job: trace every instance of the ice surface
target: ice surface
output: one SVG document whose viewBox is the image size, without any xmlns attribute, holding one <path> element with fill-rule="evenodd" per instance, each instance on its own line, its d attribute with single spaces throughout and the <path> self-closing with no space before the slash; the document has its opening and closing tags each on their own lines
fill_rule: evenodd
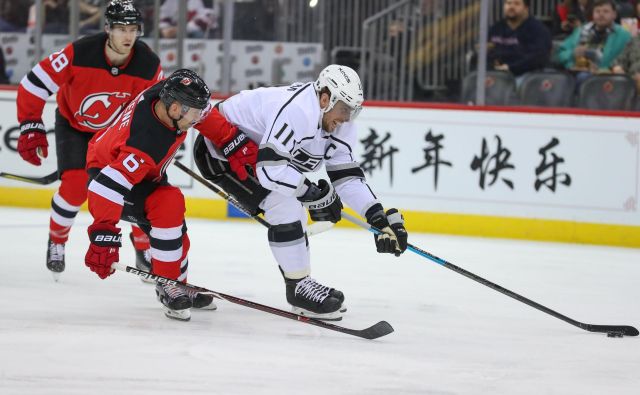
<svg viewBox="0 0 640 395">
<path fill-rule="evenodd" d="M 119 272 L 103 282 L 83 265 L 89 216 L 81 212 L 67 247 L 67 269 L 56 284 L 45 267 L 48 211 L 0 208 L 1 269 L 0 274 L 0 394 L 441 394 L 640 394 L 640 338 L 613 338 L 580 330 L 411 253 L 398 258 L 376 254 L 370 233 L 357 229 L 334 229 L 310 239 L 314 275 L 319 281 L 345 291 L 349 310 L 341 325 L 361 329 L 383 319 L 393 324 L 396 332 L 373 342 L 299 323 L 222 301 L 217 312 L 194 311 L 190 323 L 175 322 L 164 317 L 152 289 L 133 275 Z M 640 250 L 591 246 L 410 234 L 411 243 L 579 321 L 598 324 L 625 324 L 640 327 Z M 211 289 L 285 309 L 284 285 L 268 247 L 265 229 L 256 223 L 188 220 L 191 243 L 189 282 Z M 128 239 L 121 251 L 122 261 L 133 265 L 134 253 Z"/>
</svg>

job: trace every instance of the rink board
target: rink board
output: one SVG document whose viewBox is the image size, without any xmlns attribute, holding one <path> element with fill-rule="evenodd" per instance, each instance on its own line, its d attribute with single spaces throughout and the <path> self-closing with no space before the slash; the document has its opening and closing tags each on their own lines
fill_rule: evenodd
<svg viewBox="0 0 640 395">
<path fill-rule="evenodd" d="M 528 108 L 471 108 L 463 106 L 369 102 L 357 120 L 360 132 L 354 151 L 364 169 L 369 183 L 385 206 L 401 208 L 410 231 L 587 243 L 640 247 L 640 214 L 637 209 L 640 178 L 640 118 L 634 113 L 591 113 L 579 110 L 553 111 Z M 15 116 L 15 90 L 0 91 L 0 170 L 25 175 L 42 176 L 55 170 L 55 152 L 38 169 L 22 161 L 15 150 L 19 130 Z M 173 184 L 181 187 L 187 199 L 187 215 L 194 217 L 221 219 L 237 217 L 224 202 L 175 167 L 169 167 L 169 178 Z M 55 184 L 42 188 L 0 178 L 0 205 L 48 208 Z M 194 169 L 191 151 L 195 133 L 190 134 L 177 156 L 181 162 Z M 55 103 L 51 100 L 45 108 L 44 123 L 52 127 Z M 50 135 L 50 147 L 55 142 Z"/>
</svg>

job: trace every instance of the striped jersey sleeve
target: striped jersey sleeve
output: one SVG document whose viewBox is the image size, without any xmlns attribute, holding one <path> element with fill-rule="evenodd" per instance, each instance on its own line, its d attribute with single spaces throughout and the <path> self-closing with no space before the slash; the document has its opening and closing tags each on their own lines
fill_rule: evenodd
<svg viewBox="0 0 640 395">
<path fill-rule="evenodd" d="M 339 133 L 331 134 L 328 140 L 328 148 L 326 154 L 327 158 L 325 164 L 327 173 L 341 200 L 354 210 L 364 217 L 366 212 L 372 207 L 380 202 L 367 183 L 364 172 L 354 156 L 353 151 L 354 145 L 357 143 L 356 126 L 352 123 L 341 125 Z"/>
<path fill-rule="evenodd" d="M 18 88 L 17 100 L 18 120 L 20 123 L 30 120 L 41 120 L 45 102 L 50 96 L 58 92 L 59 88 L 70 80 L 72 76 L 72 63 L 74 54 L 73 45 L 69 44 L 63 50 L 53 53 L 34 66 L 28 74 L 23 77 Z"/>
<path fill-rule="evenodd" d="M 115 225 L 119 222 L 124 204 L 124 198 L 134 186 L 142 181 L 145 177 L 156 165 L 150 156 L 140 151 L 127 147 L 128 149 L 123 149 L 118 157 L 110 164 L 101 169 L 97 176 L 89 183 L 88 192 L 88 202 L 89 210 L 94 219 L 94 223 L 107 223 Z"/>
</svg>

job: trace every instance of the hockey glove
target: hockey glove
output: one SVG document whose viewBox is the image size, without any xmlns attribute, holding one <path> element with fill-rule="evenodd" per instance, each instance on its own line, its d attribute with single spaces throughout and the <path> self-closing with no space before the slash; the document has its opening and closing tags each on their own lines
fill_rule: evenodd
<svg viewBox="0 0 640 395">
<path fill-rule="evenodd" d="M 34 121 L 26 121 L 20 124 L 20 130 L 21 132 L 18 141 L 17 149 L 21 157 L 26 161 L 37 166 L 41 165 L 41 159 L 39 153 L 45 158 L 48 156 L 48 143 L 46 137 L 46 131 L 43 123 L 39 120 Z"/>
<path fill-rule="evenodd" d="M 223 154 L 228 161 L 232 171 L 236 174 L 241 181 L 247 180 L 248 176 L 247 165 L 253 169 L 253 175 L 256 175 L 256 166 L 258 150 L 258 146 L 246 134 L 239 130 L 237 132 L 230 141 L 227 142 L 222 148 Z"/>
<path fill-rule="evenodd" d="M 313 221 L 328 221 L 336 223 L 341 219 L 341 212 L 343 205 L 332 184 L 321 178 L 317 185 L 307 181 L 309 184 L 307 191 L 297 199 L 308 209 L 310 216 Z"/>
<path fill-rule="evenodd" d="M 85 258 L 85 264 L 89 269 L 97 274 L 101 279 L 105 279 L 113 273 L 112 264 L 119 261 L 119 249 L 121 246 L 121 238 L 120 229 L 112 225 L 99 223 L 89 226 L 88 231 L 90 241 L 90 245 Z"/>
<path fill-rule="evenodd" d="M 391 208 L 385 214 L 383 210 L 376 211 L 367 217 L 367 222 L 371 225 L 382 231 L 382 233 L 374 235 L 374 240 L 377 248 L 377 252 L 382 253 L 392 253 L 398 257 L 407 249 L 408 241 L 408 234 L 404 226 L 404 219 L 397 209 Z"/>
</svg>

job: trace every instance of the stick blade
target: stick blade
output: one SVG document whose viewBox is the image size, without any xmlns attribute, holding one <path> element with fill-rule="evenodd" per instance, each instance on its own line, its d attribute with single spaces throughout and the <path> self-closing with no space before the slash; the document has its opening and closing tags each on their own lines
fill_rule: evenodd
<svg viewBox="0 0 640 395">
<path fill-rule="evenodd" d="M 380 321 L 372 326 L 363 330 L 355 331 L 354 335 L 367 339 L 371 340 L 379 338 L 394 332 L 393 328 L 388 322 L 384 321 Z"/>
<path fill-rule="evenodd" d="M 608 333 L 613 332 L 620 333 L 626 336 L 638 336 L 640 333 L 635 327 L 626 325 L 589 325 L 586 329 L 591 332 Z"/>
</svg>

